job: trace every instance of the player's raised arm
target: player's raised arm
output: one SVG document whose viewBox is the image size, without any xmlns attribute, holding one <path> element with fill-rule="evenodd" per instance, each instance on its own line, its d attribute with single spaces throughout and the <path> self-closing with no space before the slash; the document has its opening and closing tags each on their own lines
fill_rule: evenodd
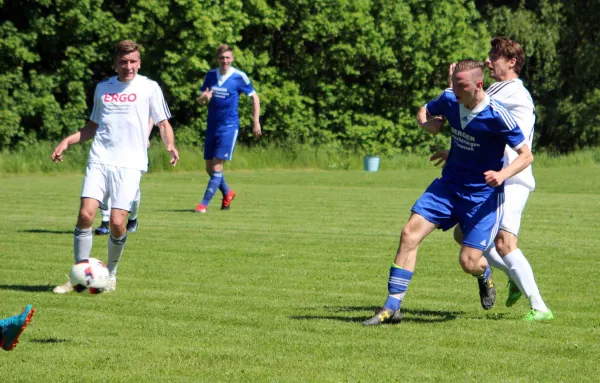
<svg viewBox="0 0 600 383">
<path fill-rule="evenodd" d="M 424 105 L 418 111 L 416 116 L 417 122 L 421 128 L 430 133 L 436 135 L 438 134 L 441 128 L 444 123 L 444 119 L 441 117 L 434 117 L 429 114 Z"/>
<path fill-rule="evenodd" d="M 169 122 L 165 119 L 157 124 L 159 128 L 162 139 L 165 145 L 167 150 L 171 156 L 171 162 L 170 160 L 171 165 L 175 166 L 179 159 L 178 151 L 175 147 L 174 140 L 174 135 L 173 130 Z"/>
<path fill-rule="evenodd" d="M 62 154 L 69 146 L 73 144 L 82 143 L 94 137 L 97 129 L 98 128 L 98 124 L 90 120 L 89 119 L 84 127 L 75 133 L 67 137 L 60 142 L 55 148 L 53 152 L 51 157 L 54 162 L 58 161 L 63 162 Z"/>
<path fill-rule="evenodd" d="M 495 187 L 499 186 L 507 179 L 519 173 L 526 168 L 532 163 L 534 158 L 529 146 L 526 144 L 515 150 L 518 154 L 517 158 L 506 167 L 497 172 L 493 171 L 488 171 L 484 173 L 486 182 L 489 186 Z"/>
</svg>

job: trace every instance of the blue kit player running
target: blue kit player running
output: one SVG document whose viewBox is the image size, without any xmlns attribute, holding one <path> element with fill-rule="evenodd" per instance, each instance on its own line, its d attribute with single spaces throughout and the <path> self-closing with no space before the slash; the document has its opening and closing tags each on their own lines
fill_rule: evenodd
<svg viewBox="0 0 600 383">
<path fill-rule="evenodd" d="M 232 50 L 228 45 L 224 44 L 218 47 L 216 56 L 219 63 L 219 68 L 211 70 L 207 73 L 201 89 L 202 94 L 197 101 L 203 105 L 208 104 L 208 118 L 206 135 L 204 147 L 204 158 L 206 162 L 206 171 L 210 177 L 203 199 L 196 207 L 195 211 L 199 213 L 206 213 L 207 207 L 218 188 L 223 195 L 221 210 L 228 210 L 231 202 L 235 197 L 235 192 L 229 188 L 223 175 L 223 169 L 224 161 L 232 159 L 239 128 L 239 121 L 238 106 L 240 92 L 252 98 L 253 107 L 253 133 L 256 138 L 262 136 L 261 127 L 259 122 L 260 104 L 259 98 L 246 74 L 231 66 L 234 59 Z"/>
<path fill-rule="evenodd" d="M 445 117 L 451 126 L 452 138 L 449 156 L 440 178 L 433 181 L 411 209 L 412 213 L 401 234 L 400 243 L 394 262 L 391 267 L 388 283 L 388 297 L 383 308 L 378 311 L 375 316 L 363 322 L 364 325 L 376 325 L 392 322 L 400 317 L 400 306 L 415 269 L 418 246 L 423 239 L 437 228 L 447 230 L 459 224 L 464 234 L 459 257 L 460 264 L 464 271 L 477 277 L 480 288 L 480 296 L 483 309 L 489 309 L 495 301 L 495 291 L 491 277 L 491 270 L 487 262 L 481 260 L 483 251 L 492 245 L 500 224 L 504 199 L 504 180 L 525 169 L 534 160 L 524 136 L 514 119 L 502 104 L 488 97 L 483 89 L 484 67 L 483 61 L 463 60 L 457 64 L 452 77 L 452 88 L 445 91 L 417 112 L 417 121 L 421 127 L 432 134 L 438 134 L 444 121 L 440 116 Z M 511 164 L 503 169 L 503 157 L 506 144 L 519 154 Z"/>
</svg>

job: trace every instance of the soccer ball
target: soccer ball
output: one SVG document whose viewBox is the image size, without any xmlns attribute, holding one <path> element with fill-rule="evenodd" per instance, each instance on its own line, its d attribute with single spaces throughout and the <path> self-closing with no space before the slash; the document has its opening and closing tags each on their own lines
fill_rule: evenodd
<svg viewBox="0 0 600 383">
<path fill-rule="evenodd" d="M 109 272 L 104 263 L 96 258 L 90 258 L 89 259 L 81 261 L 73 266 L 70 273 L 71 284 L 76 292 L 87 295 L 90 294 L 94 295 L 102 293 L 108 284 L 109 276 Z"/>
</svg>

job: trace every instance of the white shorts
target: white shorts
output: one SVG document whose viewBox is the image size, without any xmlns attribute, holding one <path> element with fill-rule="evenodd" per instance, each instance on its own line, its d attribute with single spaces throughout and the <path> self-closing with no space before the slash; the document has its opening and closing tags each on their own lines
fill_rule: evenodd
<svg viewBox="0 0 600 383">
<path fill-rule="evenodd" d="M 142 174 L 143 173 L 140 169 L 124 168 L 96 163 L 88 163 L 82 189 L 81 198 L 92 198 L 100 201 L 100 208 L 104 210 L 108 209 L 108 201 L 110 198 L 111 208 L 120 209 L 130 211 L 132 204 L 138 192 Z"/>
<path fill-rule="evenodd" d="M 500 228 L 500 229 L 511 233 L 517 236 L 520 228 L 522 213 L 525 207 L 530 191 L 528 187 L 518 184 L 505 185 L 505 192 L 504 213 Z"/>
</svg>

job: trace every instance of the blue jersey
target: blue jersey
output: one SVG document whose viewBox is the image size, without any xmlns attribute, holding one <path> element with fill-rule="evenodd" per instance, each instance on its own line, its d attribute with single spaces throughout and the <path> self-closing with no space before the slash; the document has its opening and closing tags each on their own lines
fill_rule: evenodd
<svg viewBox="0 0 600 383">
<path fill-rule="evenodd" d="M 238 110 L 239 94 L 243 93 L 251 97 L 255 92 L 248 77 L 244 72 L 232 67 L 225 75 L 221 75 L 218 68 L 208 71 L 200 91 L 203 92 L 207 89 L 211 89 L 213 93 L 208 109 L 208 129 L 211 130 L 226 126 L 237 129 L 239 126 L 239 117 Z"/>
<path fill-rule="evenodd" d="M 503 158 L 506 145 L 516 150 L 527 143 L 521 130 L 511 115 L 501 103 L 487 96 L 475 109 L 470 110 L 458 102 L 452 90 L 448 88 L 435 99 L 426 104 L 427 112 L 433 116 L 445 116 L 451 127 L 452 135 L 450 152 L 442 173 L 442 179 L 460 185 L 477 189 L 494 189 L 486 184 L 484 173 L 489 170 L 500 171 L 503 167 Z"/>
</svg>

